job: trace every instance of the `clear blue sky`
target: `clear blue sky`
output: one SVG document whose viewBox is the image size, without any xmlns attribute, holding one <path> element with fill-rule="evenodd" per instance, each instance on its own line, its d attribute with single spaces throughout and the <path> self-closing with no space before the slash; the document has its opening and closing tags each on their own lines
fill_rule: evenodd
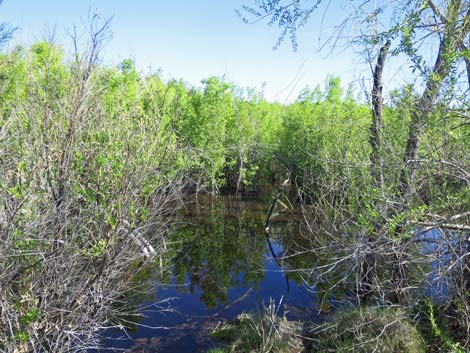
<svg viewBox="0 0 470 353">
<path fill-rule="evenodd" d="M 313 87 L 317 84 L 323 84 L 327 75 L 332 74 L 340 76 L 345 84 L 369 74 L 367 67 L 359 65 L 357 57 L 349 51 L 337 56 L 325 58 L 326 53 L 320 54 L 316 53 L 321 14 L 311 20 L 308 26 L 299 33 L 299 51 L 293 52 L 288 41 L 279 50 L 273 50 L 279 31 L 274 27 L 268 27 L 265 22 L 249 25 L 244 24 L 234 11 L 243 4 L 248 4 L 249 0 L 137 0 L 132 1 L 114 0 L 89 0 L 75 1 L 53 0 L 4 0 L 0 8 L 0 20 L 19 27 L 13 43 L 19 42 L 26 44 L 46 38 L 55 27 L 58 41 L 65 41 L 65 34 L 74 24 L 79 25 L 87 18 L 89 10 L 96 11 L 104 18 L 114 16 L 111 27 L 113 37 L 106 48 L 104 57 L 106 64 L 114 64 L 127 57 L 134 59 L 138 69 L 144 71 L 161 69 L 164 78 L 180 78 L 192 84 L 198 84 L 202 79 L 211 75 L 224 75 L 239 86 L 259 88 L 266 81 L 265 95 L 268 99 L 281 101 L 296 98 L 298 91 L 307 85 Z"/>
</svg>

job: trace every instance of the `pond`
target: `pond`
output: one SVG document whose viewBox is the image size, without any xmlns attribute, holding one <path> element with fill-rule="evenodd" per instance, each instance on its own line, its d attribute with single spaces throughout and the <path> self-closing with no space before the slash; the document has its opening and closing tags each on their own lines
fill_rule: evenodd
<svg viewBox="0 0 470 353">
<path fill-rule="evenodd" d="M 243 312 L 259 312 L 272 301 L 278 306 L 280 315 L 285 314 L 288 319 L 306 322 L 320 322 L 334 313 L 358 304 L 357 275 L 370 254 L 374 254 L 377 267 L 374 274 L 380 282 L 387 301 L 400 300 L 394 293 L 393 281 L 397 262 L 396 254 L 404 251 L 406 271 L 407 299 L 431 298 L 435 303 L 446 303 L 452 296 L 450 289 L 455 278 L 454 272 L 465 265 L 460 254 L 468 249 L 463 236 L 434 229 L 400 242 L 380 239 L 371 243 L 364 236 L 339 233 L 333 235 L 322 229 L 312 237 L 302 219 L 302 209 L 280 202 L 273 215 L 270 229 L 274 258 L 266 241 L 264 229 L 267 211 L 271 203 L 270 196 L 265 199 L 229 196 L 208 197 L 202 196 L 190 202 L 178 215 L 176 226 L 167 239 L 165 254 L 140 272 L 135 280 L 144 287 L 150 285 L 151 291 L 143 291 L 123 304 L 140 308 L 139 315 L 118 318 L 124 329 L 106 331 L 105 351 L 146 352 L 205 352 L 211 348 L 221 346 L 221 342 L 211 339 L 210 334 L 213 329 L 235 318 Z M 370 305 L 380 305 L 372 296 Z"/>
<path fill-rule="evenodd" d="M 290 319 L 300 319 L 304 316 L 320 315 L 321 305 L 317 305 L 314 291 L 304 286 L 301 280 L 291 278 L 286 281 L 286 274 L 273 258 L 265 239 L 264 224 L 270 200 L 264 202 L 248 197 L 241 199 L 234 196 L 220 196 L 216 198 L 200 197 L 183 210 L 175 232 L 168 241 L 165 259 L 157 259 L 153 268 L 146 276 L 152 276 L 154 295 L 137 297 L 141 307 L 147 309 L 141 318 L 125 330 L 108 332 L 107 348 L 125 349 L 131 352 L 202 352 L 221 344 L 208 337 L 211 330 L 219 324 L 231 320 L 244 311 L 259 311 L 272 300 L 279 305 L 280 315 L 285 311 Z M 276 213 L 271 225 L 272 243 L 275 254 L 283 253 L 282 240 L 296 236 L 300 226 L 294 211 L 291 207 L 286 212 Z"/>
</svg>

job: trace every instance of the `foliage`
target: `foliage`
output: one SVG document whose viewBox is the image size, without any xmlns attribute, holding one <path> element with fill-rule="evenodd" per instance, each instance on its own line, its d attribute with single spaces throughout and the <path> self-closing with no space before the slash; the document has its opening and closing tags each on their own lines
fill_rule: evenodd
<svg viewBox="0 0 470 353">
<path fill-rule="evenodd" d="M 164 224 L 178 204 L 175 200 L 183 183 L 180 171 L 173 171 L 173 165 L 182 153 L 172 141 L 172 133 L 165 130 L 161 121 L 140 107 L 145 86 L 127 61 L 110 75 L 108 69 L 96 66 L 94 54 L 86 53 L 69 62 L 62 47 L 40 41 L 29 48 L 18 48 L 0 57 L 0 85 L 2 93 L 0 100 L 0 273 L 1 292 L 0 329 L 0 351 L 65 351 L 96 340 L 101 325 L 109 319 L 113 303 L 133 288 L 126 271 L 142 257 L 142 249 L 136 246 L 135 238 L 145 236 L 161 252 L 159 244 L 166 228 L 153 226 L 151 234 L 147 234 L 148 224 Z M 113 78 L 115 85 L 108 85 L 106 79 Z M 120 108 L 110 104 L 111 98 Z M 69 313 L 65 319 L 63 313 L 66 309 Z"/>
<path fill-rule="evenodd" d="M 230 352 L 226 349 L 222 348 L 211 348 L 211 349 L 206 352 L 209 353 L 225 353 Z"/>
<path fill-rule="evenodd" d="M 451 338 L 447 336 L 439 326 L 436 320 L 434 312 L 434 306 L 430 300 L 428 304 L 429 308 L 429 321 L 431 325 L 431 328 L 433 335 L 444 342 L 443 346 L 451 353 L 462 353 L 466 350 L 457 342 L 453 342 Z"/>
<path fill-rule="evenodd" d="M 110 303 L 131 289 L 128 278 L 142 258 L 142 239 L 147 239 L 159 254 L 180 259 L 174 269 L 177 283 L 183 283 L 190 272 L 192 286 L 201 285 L 205 304 L 210 308 L 226 298 L 232 273 L 262 264 L 262 257 L 245 258 L 247 251 L 265 246 L 245 236 L 233 240 L 222 236 L 223 228 L 236 226 L 219 222 L 216 216 L 207 218 L 203 229 L 180 226 L 175 243 L 167 249 L 163 235 L 183 193 L 258 192 L 263 186 L 289 178 L 297 187 L 296 201 L 302 204 L 304 220 L 309 229 L 303 240 L 292 239 L 287 251 L 324 254 L 301 264 L 311 274 L 299 278 L 313 282 L 328 295 L 339 289 L 338 283 L 360 293 L 361 286 L 374 287 L 384 298 L 399 297 L 405 288 L 399 275 L 416 249 L 411 245 L 417 226 L 464 226 L 453 221 L 464 218 L 470 204 L 470 158 L 468 100 L 457 83 L 461 61 L 469 58 L 467 51 L 457 45 L 455 31 L 465 33 L 463 6 L 458 12 L 449 5 L 446 26 L 439 26 L 429 35 L 440 40 L 442 71 L 433 72 L 432 60 L 417 46 L 431 13 L 439 17 L 431 2 L 406 1 L 389 18 L 393 25 L 360 38 L 369 49 L 387 39 L 394 40 L 395 54 L 406 53 L 424 85 L 414 84 L 392 91 L 383 109 L 380 158 L 385 182 L 378 187 L 371 176 L 370 105 L 353 94 L 353 87 L 344 88 L 339 77 L 327 76 L 324 87 L 304 88 L 297 100 L 284 106 L 266 101 L 259 92 L 241 89 L 224 78 L 209 77 L 197 88 L 176 80 L 165 81 L 157 74 L 142 75 L 128 58 L 114 67 L 100 65 L 97 59 L 99 29 L 91 39 L 90 51 L 71 57 L 61 46 L 39 41 L 28 48 L 19 46 L 0 55 L 0 282 L 2 307 L 0 333 L 0 351 L 18 343 L 54 351 L 61 344 L 73 346 L 74 337 L 90 337 L 109 316 Z M 281 41 L 287 34 L 295 44 L 295 34 L 323 1 L 286 3 L 277 0 L 260 2 L 261 12 L 245 7 L 254 17 L 267 16 L 282 27 Z M 251 316 L 240 321 L 238 329 L 255 336 L 238 340 L 235 349 L 287 349 L 284 340 L 273 334 L 283 322 L 273 318 L 274 326 Z M 71 314 L 67 323 L 77 331 L 55 330 L 54 320 L 62 320 L 61 308 L 41 299 L 48 295 L 61 304 L 72 303 L 72 311 L 80 306 L 93 320 L 86 322 Z M 366 309 L 361 314 L 385 325 L 404 313 L 392 310 Z M 384 347 L 407 345 L 391 324 L 393 334 Z M 371 27 L 390 7 L 373 12 L 364 24 Z M 359 322 L 355 312 L 336 317 L 340 326 L 345 319 Z M 411 323 L 403 321 L 404 332 L 415 338 Z M 376 328 L 361 324 L 366 334 L 378 335 Z M 223 261 L 214 255 L 229 249 L 230 255 Z M 248 283 L 256 285 L 261 278 L 243 278 Z M 312 279 L 312 267 L 324 269 Z M 296 256 L 285 261 L 295 269 Z M 216 242 L 205 233 L 221 234 Z M 436 323 L 433 330 L 439 337 L 439 328 Z M 333 251 L 338 262 L 330 262 Z M 0 25 L 0 34 L 9 32 Z M 60 337 L 55 346 L 51 337 Z M 409 271 L 420 271 L 418 264 Z"/>
</svg>

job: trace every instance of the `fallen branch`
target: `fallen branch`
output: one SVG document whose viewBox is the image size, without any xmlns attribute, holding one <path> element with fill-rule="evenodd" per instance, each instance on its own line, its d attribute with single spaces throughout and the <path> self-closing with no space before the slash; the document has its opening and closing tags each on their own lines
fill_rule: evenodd
<svg viewBox="0 0 470 353">
<path fill-rule="evenodd" d="M 276 204 L 279 200 L 285 189 L 289 183 L 289 178 L 287 178 L 282 184 L 279 189 L 271 204 L 267 217 L 265 225 L 265 232 L 266 240 L 268 244 L 271 254 L 276 262 L 281 268 L 284 273 L 286 278 L 287 288 L 288 292 L 290 289 L 290 287 L 287 273 L 285 272 L 282 264 L 275 253 L 270 240 L 270 223 L 273 212 Z"/>
<path fill-rule="evenodd" d="M 138 246 L 142 253 L 145 258 L 145 259 L 149 259 L 154 256 L 156 252 L 154 248 L 145 238 L 139 231 L 137 228 L 130 232 L 129 233 L 130 225 L 128 221 L 123 221 L 124 224 L 128 233 L 128 235 L 133 242 Z"/>
<path fill-rule="evenodd" d="M 418 224 L 425 227 L 419 231 L 419 234 L 422 234 L 436 228 L 444 228 L 449 230 L 464 231 L 470 231 L 470 225 L 443 223 L 441 223 L 419 222 Z"/>
</svg>

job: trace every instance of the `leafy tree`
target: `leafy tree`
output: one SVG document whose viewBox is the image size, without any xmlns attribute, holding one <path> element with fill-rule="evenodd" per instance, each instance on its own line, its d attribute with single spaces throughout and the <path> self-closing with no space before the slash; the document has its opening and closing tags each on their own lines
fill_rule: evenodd
<svg viewBox="0 0 470 353">
<path fill-rule="evenodd" d="M 469 53 L 468 49 L 470 42 L 470 6 L 466 0 L 448 0 L 437 3 L 433 0 L 384 1 L 378 2 L 368 0 L 364 2 L 352 1 L 348 3 L 351 11 L 344 22 L 338 24 L 333 35 L 323 42 L 339 45 L 344 32 L 357 28 L 348 39 L 350 44 L 358 45 L 370 53 L 373 48 L 388 41 L 392 55 L 405 54 L 409 59 L 412 69 L 417 75 L 422 89 L 412 104 L 411 115 L 405 149 L 402 156 L 403 164 L 400 181 L 398 185 L 401 195 L 407 199 L 413 188 L 413 183 L 420 155 L 420 145 L 425 131 L 439 102 L 449 101 L 447 93 L 455 93 L 455 79 L 463 74 L 462 70 L 466 70 L 467 75 L 470 79 Z M 257 21 L 265 18 L 269 18 L 269 25 L 277 25 L 281 31 L 277 46 L 288 36 L 294 49 L 298 46 L 296 32 L 305 25 L 316 11 L 327 10 L 330 3 L 322 0 L 310 1 L 303 0 L 297 1 L 267 0 L 269 1 L 256 2 L 254 6 L 244 6 L 241 15 L 247 22 L 253 18 Z M 453 102 L 458 101 L 460 105 L 469 103 L 464 94 L 457 97 L 452 96 Z M 437 52 L 427 50 L 426 48 L 438 48 Z"/>
<path fill-rule="evenodd" d="M 362 112 L 354 100 L 338 102 L 336 89 L 321 93 L 304 90 L 301 95 L 302 109 L 294 104 L 284 121 L 285 141 L 291 136 L 297 137 L 286 149 L 287 158 L 300 166 L 299 170 L 311 175 L 317 200 L 306 218 L 310 228 L 311 252 L 315 253 L 326 247 L 328 252 L 343 253 L 325 267 L 321 265 L 312 270 L 315 278 L 326 278 L 342 263 L 354 258 L 354 290 L 366 304 L 371 297 L 380 302 L 405 304 L 412 312 L 423 311 L 416 304 L 416 298 L 427 294 L 413 292 L 412 287 L 420 288 L 428 279 L 421 274 L 428 272 L 417 257 L 415 243 L 419 244 L 423 233 L 439 228 L 438 247 L 444 246 L 453 259 L 450 267 L 444 266 L 451 275 L 445 315 L 458 319 L 459 327 L 452 326 L 451 338 L 440 334 L 448 346 L 469 350 L 468 322 L 470 311 L 462 305 L 468 298 L 468 270 L 465 265 L 454 271 L 452 267 L 469 261 L 468 252 L 457 247 L 467 237 L 470 182 L 469 136 L 470 44 L 470 3 L 465 0 L 443 0 L 371 1 L 342 2 L 349 11 L 343 22 L 337 24 L 332 35 L 321 39 L 323 44 L 335 48 L 352 45 L 361 50 L 371 65 L 376 58 L 370 108 L 364 105 Z M 267 19 L 269 24 L 278 26 L 281 32 L 276 47 L 289 37 L 294 51 L 298 46 L 296 33 L 317 13 L 338 4 L 321 0 L 267 0 L 254 2 L 254 6 L 244 6 L 240 14 L 246 21 L 251 23 Z M 390 104 L 384 105 L 382 95 L 382 74 L 387 56 L 387 64 L 394 59 L 400 66 L 404 57 L 410 69 L 410 81 L 408 85 L 390 92 Z M 433 265 L 444 261 L 440 249 L 431 248 L 422 263 Z M 346 271 L 340 274 L 343 279 L 328 281 L 328 288 L 340 287 L 353 273 Z M 410 274 L 418 270 L 422 282 L 414 284 Z M 329 240 L 324 244 L 318 240 L 326 233 Z M 336 119 L 338 123 L 330 125 L 328 119 Z M 312 124 L 305 116 L 314 116 Z M 428 289 L 436 283 L 426 283 Z"/>
</svg>

